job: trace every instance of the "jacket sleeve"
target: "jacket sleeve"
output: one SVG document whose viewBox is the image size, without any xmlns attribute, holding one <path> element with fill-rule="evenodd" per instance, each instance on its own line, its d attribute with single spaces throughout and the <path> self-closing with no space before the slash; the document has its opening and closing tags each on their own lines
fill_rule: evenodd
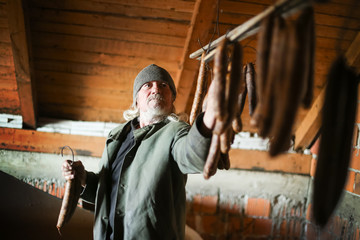
<svg viewBox="0 0 360 240">
<path fill-rule="evenodd" d="M 86 175 L 86 185 L 82 192 L 80 196 L 84 201 L 91 203 L 95 203 L 96 194 L 98 186 L 99 179 L 99 175 L 100 175 L 104 168 L 104 160 L 106 148 L 105 148 L 103 152 L 101 160 L 99 164 L 99 169 L 100 169 L 99 173 L 89 172 L 87 170 Z"/>
<path fill-rule="evenodd" d="M 199 126 L 203 120 L 203 114 L 200 114 L 197 118 L 195 122 L 191 127 L 184 127 L 179 130 L 176 134 L 172 146 L 172 155 L 175 161 L 177 162 L 181 172 L 185 174 L 190 173 L 198 173 L 202 172 L 205 164 L 209 149 L 211 141 L 211 137 L 209 138 L 202 135 L 199 130 Z"/>
</svg>

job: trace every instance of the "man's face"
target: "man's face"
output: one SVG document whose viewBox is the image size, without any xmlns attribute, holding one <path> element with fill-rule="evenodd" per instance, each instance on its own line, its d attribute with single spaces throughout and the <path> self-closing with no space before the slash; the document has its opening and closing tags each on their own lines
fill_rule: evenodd
<svg viewBox="0 0 360 240">
<path fill-rule="evenodd" d="M 172 92 L 168 84 L 164 82 L 156 81 L 150 81 L 152 82 L 145 83 L 140 89 L 137 95 L 137 106 L 141 115 L 141 113 L 152 114 L 155 116 L 162 115 L 166 115 L 171 113 L 173 100 Z"/>
</svg>

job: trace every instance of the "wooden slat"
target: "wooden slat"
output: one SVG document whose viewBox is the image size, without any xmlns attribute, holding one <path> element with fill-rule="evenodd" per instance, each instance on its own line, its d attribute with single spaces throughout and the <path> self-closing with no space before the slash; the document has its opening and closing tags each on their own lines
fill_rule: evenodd
<svg viewBox="0 0 360 240">
<path fill-rule="evenodd" d="M 328 26 L 334 26 L 343 28 L 348 29 L 359 30 L 360 28 L 360 23 L 359 19 L 356 19 L 339 16 L 324 14 L 320 13 L 316 13 L 315 16 L 315 20 L 316 24 Z"/>
<path fill-rule="evenodd" d="M 59 61 L 64 61 L 82 63 L 98 64 L 126 68 L 134 69 L 139 70 L 144 66 L 154 63 L 165 68 L 170 72 L 174 72 L 175 73 L 178 69 L 178 62 L 174 61 L 139 57 L 104 53 L 83 51 L 79 51 L 53 48 L 49 47 L 43 47 L 35 46 L 33 49 L 33 56 L 39 59 L 43 59 Z"/>
<path fill-rule="evenodd" d="M 309 175 L 312 156 L 311 155 L 307 155 L 295 153 L 290 153 L 282 154 L 274 158 L 270 157 L 267 151 L 234 149 L 231 149 L 229 153 L 230 160 L 231 164 L 231 168 L 251 170 L 255 170 L 270 171 L 291 173 Z"/>
<path fill-rule="evenodd" d="M 329 3 L 323 4 L 315 4 L 315 12 L 330 15 L 334 15 L 338 16 L 355 18 L 360 19 L 359 11 L 358 10 L 360 6 L 358 3 L 357 6 L 354 0 L 351 5 L 347 4 L 342 3 L 344 2 L 339 3 L 333 2 L 335 1 L 330 1 Z"/>
<path fill-rule="evenodd" d="M 62 104 L 70 106 L 87 107 L 114 109 L 118 110 L 120 103 L 127 103 L 128 106 L 130 106 L 132 99 L 132 91 L 125 91 L 114 89 L 91 89 L 83 87 L 81 88 L 66 88 L 60 85 L 46 85 L 44 84 L 38 87 L 38 100 L 39 104 L 43 103 L 56 104 Z"/>
<path fill-rule="evenodd" d="M 21 0 L 14 0 L 12 1 L 8 1 L 9 33 L 10 32 L 16 76 L 17 83 L 21 109 L 21 114 L 23 118 L 23 122 L 25 126 L 32 128 L 36 128 L 36 98 L 33 91 L 34 85 L 31 79 L 31 71 L 32 71 L 30 63 L 29 45 L 27 41 L 27 37 L 22 2 Z"/>
<path fill-rule="evenodd" d="M 177 98 L 175 102 L 175 106 L 178 112 L 184 112 L 186 107 L 186 106 L 193 83 L 195 81 L 197 74 L 198 62 L 195 60 L 188 57 L 190 53 L 199 47 L 198 40 L 204 43 L 209 42 L 208 30 L 211 28 L 213 20 L 216 18 L 216 0 L 197 0 L 194 9 L 190 27 L 188 31 L 187 37 L 182 56 L 180 63 L 180 69 L 175 82 L 177 89 L 178 93 Z"/>
<path fill-rule="evenodd" d="M 19 151 L 39 152 L 59 154 L 62 147 L 66 145 L 70 146 L 74 151 L 76 155 L 82 155 L 87 156 L 100 157 L 104 148 L 105 144 L 105 138 L 103 137 L 82 136 L 76 135 L 71 135 L 55 133 L 40 132 L 31 130 L 16 129 L 4 128 L 0 128 L 0 148 L 2 149 L 21 150 Z"/>
<path fill-rule="evenodd" d="M 226 13 L 244 14 L 247 15 L 254 15 L 258 14 L 264 10 L 269 6 L 269 4 L 259 3 L 254 2 L 238 1 L 231 1 L 225 0 L 227 1 L 220 1 L 220 6 L 221 12 Z M 221 13 L 220 17 L 220 21 L 223 15 Z"/>
<path fill-rule="evenodd" d="M 15 79 L 6 79 L 0 78 L 0 89 L 3 90 L 11 91 L 15 91 L 15 97 L 16 95 L 18 100 L 17 90 L 17 86 L 16 81 Z M 1 99 L 3 97 L 2 95 Z"/>
<path fill-rule="evenodd" d="M 77 88 L 84 87 L 96 89 L 100 91 L 104 89 L 121 89 L 130 91 L 127 85 L 128 85 L 129 79 L 125 78 L 111 76 L 91 75 L 78 74 L 74 73 L 62 72 L 56 72 L 50 71 L 38 70 L 36 74 L 37 78 L 37 81 L 41 84 L 62 86 L 64 88 Z"/>
<path fill-rule="evenodd" d="M 195 0 L 174 0 L 170 1 L 158 0 L 150 0 L 152 1 L 144 0 L 122 0 L 121 3 L 128 6 L 146 7 L 149 8 L 160 9 L 176 11 L 192 13 L 194 6 L 194 4 Z M 120 1 L 116 0 L 102 0 L 102 2 L 113 3 L 117 3 Z"/>
<path fill-rule="evenodd" d="M 325 95 L 326 89 L 325 85 L 323 89 L 318 96 L 308 113 L 301 124 L 297 129 L 295 133 L 295 146 L 294 144 L 295 149 L 308 147 L 316 136 L 321 126 L 322 111 Z M 346 57 L 350 65 L 354 64 L 356 59 L 360 56 L 360 32 L 359 32 L 349 48 L 346 52 Z M 360 66 L 353 66 L 359 69 L 360 69 Z"/>
<path fill-rule="evenodd" d="M 6 3 L 0 3 L 0 17 L 6 18 L 6 20 L 8 16 L 7 15 L 7 10 Z"/>
<path fill-rule="evenodd" d="M 0 42 L 3 43 L 10 43 L 10 37 L 9 33 L 8 28 L 0 28 Z"/>
<path fill-rule="evenodd" d="M 5 79 L 11 79 L 15 80 L 15 72 L 13 67 L 7 66 L 0 66 L 0 78 Z"/>
<path fill-rule="evenodd" d="M 346 29 L 341 28 L 332 26 L 318 25 L 316 25 L 316 35 L 319 37 L 324 37 L 338 39 L 347 40 L 352 41 L 355 37 L 357 33 L 357 31 L 356 30 Z M 341 35 L 340 33 L 341 31 Z"/>
<path fill-rule="evenodd" d="M 4 66 L 14 68 L 14 64 L 12 56 L 6 56 L 6 55 L 4 56 L 0 55 L 0 66 Z"/>
<path fill-rule="evenodd" d="M 17 84 L 15 76 L 15 71 L 10 43 L 0 43 L 0 113 L 14 114 L 19 115 L 20 113 L 20 104 Z"/>
<path fill-rule="evenodd" d="M 3 17 L 0 17 L 0 28 L 8 28 L 8 19 Z"/>
<path fill-rule="evenodd" d="M 115 79 L 119 78 L 130 81 L 131 86 L 134 79 L 141 69 L 137 69 L 129 68 L 129 69 L 113 66 L 100 65 L 94 64 L 85 63 L 67 62 L 61 61 L 39 60 L 35 60 L 34 65 L 36 70 L 42 70 L 58 72 L 83 74 L 93 76 L 91 75 L 99 76 L 103 76 L 112 77 Z M 168 72 L 172 75 L 175 74 L 172 72 Z"/>
<path fill-rule="evenodd" d="M 91 96 L 87 97 L 68 94 L 63 96 L 60 95 L 50 94 L 55 91 L 48 91 L 41 95 L 38 100 L 38 104 L 43 106 L 45 105 L 60 105 L 77 108 L 100 109 L 112 110 L 117 111 L 121 109 L 130 107 L 132 98 L 132 92 L 128 92 L 117 97 L 114 96 L 110 97 L 95 97 Z M 84 118 L 79 120 L 85 120 Z"/>
<path fill-rule="evenodd" d="M 84 136 L 53 133 L 41 132 L 29 130 L 2 128 L 0 128 L 0 148 L 24 151 L 50 153 L 59 154 L 61 147 L 65 145 L 71 146 L 76 155 L 80 155 L 98 157 L 102 156 L 102 152 L 105 145 L 105 137 L 100 137 Z M 283 154 L 275 158 L 270 158 L 267 151 L 232 149 L 230 149 L 231 168 L 236 169 L 261 170 L 301 174 L 309 175 L 311 159 L 311 155 L 306 155 L 294 153 Z"/>
<path fill-rule="evenodd" d="M 225 12 L 220 15 L 219 20 L 220 24 L 227 24 L 235 26 L 240 25 L 244 23 L 253 17 L 257 15 L 256 14 L 252 15 L 248 15 L 231 13 L 230 13 Z M 226 33 L 227 31 L 232 29 L 226 29 Z"/>
<path fill-rule="evenodd" d="M 133 17 L 146 18 L 150 18 L 169 19 L 179 21 L 190 21 L 191 16 L 191 12 L 176 11 L 172 9 L 160 9 L 147 7 L 139 5 L 140 6 L 133 5 L 131 6 L 126 4 L 121 1 L 111 3 L 111 2 L 103 3 L 105 2 L 82 0 L 64 0 L 60 2 L 51 1 L 45 0 L 31 0 L 30 3 L 32 7 L 51 8 L 49 9 L 64 10 L 79 11 L 84 12 L 105 14 L 113 14 L 126 16 Z"/>
<path fill-rule="evenodd" d="M 43 93 L 43 94 L 47 93 L 53 95 L 53 94 L 60 95 L 64 95 L 66 94 L 75 96 L 88 97 L 105 98 L 105 97 L 110 99 L 114 98 L 118 99 L 132 96 L 132 91 L 122 86 L 113 85 L 113 88 L 90 88 L 86 86 L 82 86 L 74 87 L 75 86 L 68 87 L 69 85 L 65 83 L 55 84 L 49 84 L 43 83 L 37 87 L 38 91 Z M 130 92 L 129 96 L 121 96 L 126 95 Z"/>
<path fill-rule="evenodd" d="M 11 43 L 6 43 L 0 42 L 0 55 L 3 56 L 11 56 L 12 58 L 12 54 Z"/>
<path fill-rule="evenodd" d="M 0 112 L 3 113 L 8 113 L 13 109 L 18 112 L 19 112 L 19 105 L 20 107 L 19 99 L 17 95 L 17 89 L 13 90 L 9 89 L 0 89 L 0 96 L 1 94 L 0 101 Z"/>
<path fill-rule="evenodd" d="M 123 109 L 128 109 L 131 105 L 124 105 L 124 103 L 119 103 L 119 110 L 100 108 L 101 109 L 91 107 L 87 107 L 71 106 L 60 104 L 51 104 L 45 103 L 47 104 L 39 104 L 39 116 L 45 116 L 53 118 L 66 119 L 75 120 L 90 121 L 123 122 Z"/>
<path fill-rule="evenodd" d="M 124 30 L 129 31 L 159 34 L 172 36 L 185 37 L 188 25 L 187 23 L 168 21 L 153 19 L 140 19 L 121 16 L 106 15 L 92 14 L 73 12 L 58 11 L 46 9 L 31 8 L 31 21 L 39 21 L 59 23 L 66 23 L 72 25 L 82 25 L 86 26 L 103 28 Z"/>
<path fill-rule="evenodd" d="M 31 26 L 33 31 L 38 32 L 58 33 L 59 34 L 76 35 L 80 36 L 102 38 L 107 39 L 138 42 L 145 43 L 159 44 L 167 46 L 183 47 L 185 42 L 185 37 L 182 37 L 158 34 L 141 32 L 130 31 L 126 30 L 112 29 L 97 27 L 92 27 L 80 25 L 72 25 L 60 23 L 55 23 L 39 21 L 33 21 Z"/>
<path fill-rule="evenodd" d="M 132 56 L 164 60 L 175 61 L 179 61 L 182 52 L 182 48 L 178 47 L 166 46 L 144 43 L 128 42 L 124 41 L 95 38 L 65 35 L 46 33 L 33 33 L 32 41 L 34 42 L 34 46 L 39 47 L 52 47 L 62 49 L 79 51 L 115 54 L 126 56 Z"/>
</svg>

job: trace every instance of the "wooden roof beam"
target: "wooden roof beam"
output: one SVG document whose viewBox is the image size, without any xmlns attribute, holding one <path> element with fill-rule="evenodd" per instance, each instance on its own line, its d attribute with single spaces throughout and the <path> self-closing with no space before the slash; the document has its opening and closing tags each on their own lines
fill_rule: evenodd
<svg viewBox="0 0 360 240">
<path fill-rule="evenodd" d="M 27 33 L 26 23 L 24 15 L 24 9 L 22 4 L 22 0 L 13 0 L 7 1 L 8 9 L 8 22 L 14 63 L 18 92 L 20 102 L 21 114 L 23 118 L 23 126 L 29 128 L 36 129 L 36 98 L 34 92 L 34 81 L 32 81 L 31 76 L 32 68 L 31 70 L 29 36 Z"/>
<path fill-rule="evenodd" d="M 175 82 L 177 89 L 177 97 L 175 103 L 176 110 L 179 112 L 185 112 L 187 104 L 193 85 L 193 84 L 196 79 L 198 71 L 197 70 L 199 66 L 199 61 L 195 59 L 189 59 L 189 53 L 193 52 L 199 48 L 198 38 L 202 43 L 206 43 L 210 40 L 209 31 L 213 25 L 216 15 L 217 0 L 197 0 L 194 9 L 183 52 L 182 57 L 180 62 L 179 71 L 175 80 Z"/>
<path fill-rule="evenodd" d="M 61 147 L 67 145 L 71 146 L 77 156 L 79 155 L 84 156 L 101 157 L 103 150 L 106 138 L 102 137 L 63 134 L 59 133 L 42 132 L 31 130 L 7 128 L 0 128 L 0 149 L 4 149 L 21 151 L 38 152 L 56 154 L 60 154 Z M 310 175 L 311 162 L 312 156 L 303 154 L 295 153 L 283 154 L 277 157 L 273 158 L 270 157 L 267 151 L 240 149 L 231 149 L 229 154 L 231 161 L 231 169 L 238 169 L 255 170 L 301 174 Z"/>
<path fill-rule="evenodd" d="M 326 84 L 320 93 L 310 109 L 304 119 L 295 132 L 295 146 L 294 144 L 295 149 L 302 149 L 308 147 L 315 139 L 319 131 L 321 126 L 321 122 L 322 112 L 325 96 L 326 88 Z M 345 55 L 349 64 L 355 68 L 358 73 L 360 69 L 360 32 L 359 32 L 346 52 Z"/>
</svg>

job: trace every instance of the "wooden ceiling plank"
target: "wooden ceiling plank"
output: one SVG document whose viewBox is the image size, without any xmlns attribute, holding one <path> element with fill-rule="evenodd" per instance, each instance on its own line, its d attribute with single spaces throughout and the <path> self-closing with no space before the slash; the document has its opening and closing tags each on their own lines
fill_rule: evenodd
<svg viewBox="0 0 360 240">
<path fill-rule="evenodd" d="M 194 7 L 194 0 L 190 1 L 186 0 L 174 0 L 170 1 L 158 0 L 151 0 L 153 1 L 145 0 L 122 0 L 121 3 L 125 5 L 132 6 L 144 7 L 151 8 L 168 10 L 175 11 L 187 12 L 192 13 L 192 11 Z M 120 1 L 118 0 L 103 0 L 103 2 L 112 3 L 117 3 Z"/>
<path fill-rule="evenodd" d="M 28 37 L 26 33 L 26 29 L 24 11 L 23 6 L 21 0 L 13 0 L 8 2 L 8 12 L 9 30 L 12 47 L 15 70 L 16 75 L 16 79 L 18 87 L 18 91 L 20 102 L 21 114 L 23 118 L 23 123 L 24 127 L 36 128 L 36 97 L 34 93 L 34 83 L 31 78 L 31 73 L 30 54 L 28 41 Z"/>
<path fill-rule="evenodd" d="M 56 72 L 69 73 L 82 74 L 91 76 L 94 75 L 99 76 L 103 76 L 117 78 L 122 78 L 131 82 L 133 82 L 133 80 L 142 68 L 130 68 L 128 69 L 120 67 L 114 66 L 109 66 L 93 64 L 85 63 L 79 63 L 59 61 L 53 61 L 45 59 L 46 60 L 36 60 L 35 65 L 37 70 L 53 71 Z M 168 71 L 173 76 L 175 72 Z"/>
<path fill-rule="evenodd" d="M 304 119 L 295 132 L 295 141 L 294 148 L 299 149 L 308 147 L 313 141 L 317 135 L 319 130 L 321 126 L 321 122 L 322 112 L 325 96 L 326 88 L 326 84 L 315 100 L 311 108 L 307 114 Z M 355 61 L 360 55 L 360 31 L 357 35 L 348 49 L 345 55 L 349 64 L 359 70 L 360 66 L 354 66 Z"/>
<path fill-rule="evenodd" d="M 39 115 L 43 116 L 60 119 L 78 120 L 85 121 L 94 121 L 109 122 L 113 122 L 117 123 L 126 121 L 123 118 L 123 109 L 129 109 L 130 104 L 119 103 L 119 109 L 107 109 L 103 107 L 101 108 L 88 107 L 72 106 L 61 104 L 57 104 L 39 103 Z"/>
<path fill-rule="evenodd" d="M 220 6 L 222 11 L 222 13 L 231 13 L 249 15 L 255 15 L 260 13 L 264 10 L 270 5 L 268 4 L 259 3 L 251 2 L 247 2 L 237 1 L 237 2 L 225 0 L 220 2 Z M 220 14 L 220 20 L 221 18 L 222 14 L 221 16 Z"/>
<path fill-rule="evenodd" d="M 129 5 L 122 1 L 118 1 L 113 3 L 107 2 L 103 2 L 84 0 L 75 0 L 77 1 L 69 0 L 58 1 L 38 0 L 31 0 L 30 2 L 33 7 L 54 9 L 64 11 L 77 11 L 93 13 L 106 14 L 113 14 L 126 16 L 131 17 L 151 18 L 158 19 L 169 19 L 177 21 L 190 21 L 191 13 L 189 12 L 176 11 L 171 9 L 162 9 L 154 8 L 154 4 L 150 7 L 143 6 Z"/>
<path fill-rule="evenodd" d="M 179 71 L 175 80 L 175 84 L 177 88 L 178 93 L 177 98 L 175 102 L 175 107 L 178 112 L 185 112 L 188 99 L 191 91 L 191 87 L 193 83 L 196 78 L 197 71 L 193 71 L 199 67 L 199 62 L 195 59 L 190 59 L 188 54 L 199 48 L 198 39 L 205 45 L 209 40 L 209 29 L 213 26 L 213 22 L 216 17 L 216 12 L 217 0 L 196 0 L 193 14 L 185 43 L 183 50 L 182 57 L 180 62 Z M 186 70 L 190 70 L 195 73 L 191 75 L 186 74 Z"/>
<path fill-rule="evenodd" d="M 120 109 L 120 106 L 123 107 L 129 108 L 131 104 L 132 94 L 130 93 L 121 95 L 118 97 L 112 96 L 114 97 L 98 97 L 88 96 L 88 97 L 73 95 L 69 95 L 51 94 L 51 91 L 47 91 L 46 94 L 39 95 L 39 99 L 38 101 L 39 105 L 44 103 L 45 104 L 63 105 L 87 108 L 102 109 L 115 110 L 115 111 Z"/>
<path fill-rule="evenodd" d="M 176 72 L 178 69 L 178 61 L 174 61 L 157 59 L 150 58 L 121 55 L 108 54 L 106 53 L 92 52 L 78 51 L 62 49 L 58 49 L 47 47 L 41 47 L 35 46 L 33 49 L 33 56 L 38 59 L 43 59 L 59 61 L 67 61 L 72 62 L 93 64 L 97 64 L 120 67 L 123 68 L 129 68 L 129 70 L 135 69 L 136 71 L 140 71 L 142 67 L 154 63 L 165 68 L 170 72 Z"/>
<path fill-rule="evenodd" d="M 57 34 L 63 34 L 79 36 L 101 38 L 106 39 L 138 42 L 155 44 L 168 46 L 183 47 L 185 42 L 185 37 L 172 36 L 168 35 L 163 35 L 152 33 L 139 32 L 123 30 L 98 27 L 85 26 L 81 25 L 72 25 L 60 23 L 55 23 L 39 21 L 33 21 L 31 24 L 33 32 L 45 32 Z"/>
<path fill-rule="evenodd" d="M 149 33 L 159 34 L 182 37 L 186 37 L 186 32 L 188 25 L 188 21 L 186 22 L 168 21 L 160 19 L 148 19 L 134 18 L 122 16 L 92 14 L 80 12 L 62 11 L 47 9 L 32 8 L 29 13 L 31 21 L 38 21 L 58 23 L 66 23 L 72 25 L 80 25 L 103 28 Z"/>
<path fill-rule="evenodd" d="M 182 48 L 170 46 L 166 46 L 155 44 L 123 41 L 100 38 L 83 37 L 49 33 L 41 33 L 37 32 L 32 34 L 32 39 L 34 47 L 53 47 L 59 49 L 64 49 L 89 52 L 115 54 L 130 56 L 143 57 L 172 61 L 180 61 L 180 56 L 182 52 Z"/>
</svg>

